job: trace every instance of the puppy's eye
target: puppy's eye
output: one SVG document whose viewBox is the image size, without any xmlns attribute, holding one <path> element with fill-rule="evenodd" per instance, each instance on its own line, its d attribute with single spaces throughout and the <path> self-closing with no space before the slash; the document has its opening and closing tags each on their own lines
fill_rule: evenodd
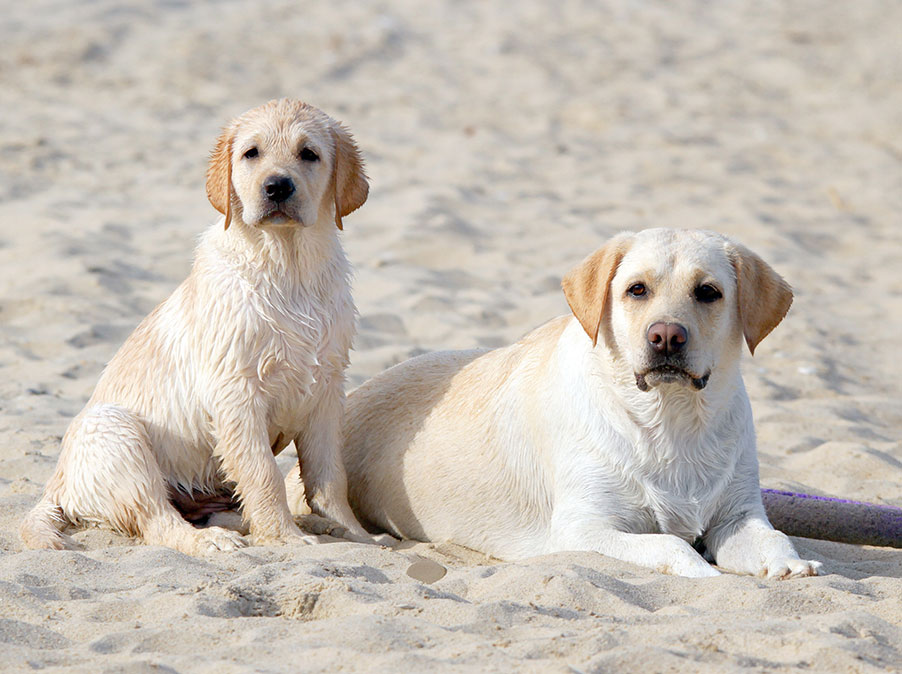
<svg viewBox="0 0 902 674">
<path fill-rule="evenodd" d="M 627 294 L 633 297 L 638 298 L 644 297 L 647 293 L 647 289 L 644 283 L 636 283 L 627 288 Z"/>
<path fill-rule="evenodd" d="M 308 148 L 304 148 L 300 153 L 300 157 L 303 161 L 314 162 L 319 160 L 319 156 L 312 150 Z"/>
<path fill-rule="evenodd" d="M 722 294 L 715 286 L 708 284 L 704 284 L 697 287 L 694 291 L 694 295 L 697 301 L 704 303 L 712 303 L 722 298 Z"/>
<path fill-rule="evenodd" d="M 246 159 L 250 159 L 254 158 L 258 156 L 258 150 L 256 147 L 252 147 L 245 152 L 243 156 Z"/>
</svg>

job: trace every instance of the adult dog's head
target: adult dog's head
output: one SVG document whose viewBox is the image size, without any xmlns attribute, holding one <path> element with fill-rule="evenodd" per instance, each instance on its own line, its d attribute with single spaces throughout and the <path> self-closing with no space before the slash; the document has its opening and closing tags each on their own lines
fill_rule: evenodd
<svg viewBox="0 0 902 674">
<path fill-rule="evenodd" d="M 296 100 L 282 99 L 264 104 L 241 115 L 224 128 L 212 153 L 207 173 L 207 195 L 212 205 L 225 216 L 225 228 L 237 217 L 249 226 L 311 226 L 322 218 L 333 217 L 336 227 L 342 229 L 342 218 L 361 206 L 367 198 L 368 186 L 359 152 L 349 132 L 340 124 L 318 109 Z"/>
<path fill-rule="evenodd" d="M 642 392 L 662 384 L 686 385 L 701 391 L 706 386 L 712 373 L 728 359 L 735 363 L 743 337 L 752 354 L 760 341 L 783 319 L 793 299 L 789 285 L 756 254 L 716 233 L 690 230 L 650 229 L 635 234 L 623 233 L 613 238 L 565 276 L 562 285 L 569 305 L 595 347 L 599 338 L 615 357 L 630 367 Z"/>
</svg>

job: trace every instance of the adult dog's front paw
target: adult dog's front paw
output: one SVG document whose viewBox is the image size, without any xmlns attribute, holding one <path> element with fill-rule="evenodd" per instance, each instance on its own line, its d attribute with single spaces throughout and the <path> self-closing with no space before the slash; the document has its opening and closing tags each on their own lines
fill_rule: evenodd
<svg viewBox="0 0 902 674">
<path fill-rule="evenodd" d="M 794 578 L 806 577 L 819 575 L 819 570 L 822 566 L 822 562 L 811 560 L 803 560 L 796 558 L 775 559 L 768 563 L 761 571 L 759 575 L 766 578 L 784 580 Z"/>
<path fill-rule="evenodd" d="M 660 572 L 684 577 L 697 578 L 714 577 L 722 574 L 713 567 L 698 554 L 686 541 L 671 535 L 652 535 L 654 538 L 656 551 L 659 557 L 659 562 L 653 566 Z"/>
<path fill-rule="evenodd" d="M 719 571 L 703 560 L 698 561 L 687 559 L 680 559 L 658 567 L 659 571 L 673 575 L 691 578 L 700 578 L 713 577 L 723 575 Z"/>
</svg>

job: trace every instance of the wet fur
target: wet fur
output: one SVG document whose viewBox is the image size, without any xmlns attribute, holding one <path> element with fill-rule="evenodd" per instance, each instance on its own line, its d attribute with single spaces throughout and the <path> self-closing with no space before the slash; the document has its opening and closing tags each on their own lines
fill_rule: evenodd
<svg viewBox="0 0 902 674">
<path fill-rule="evenodd" d="M 320 110 L 296 101 L 281 99 L 247 112 L 225 128 L 211 157 L 207 186 L 210 201 L 225 216 L 201 236 L 190 276 L 140 324 L 108 364 L 84 410 L 73 421 L 63 439 L 58 464 L 37 506 L 25 519 L 19 531 L 26 546 L 34 548 L 71 548 L 72 540 L 61 532 L 68 525 L 98 524 L 191 554 L 245 545 L 239 533 L 216 526 L 196 529 L 181 516 L 180 511 L 195 519 L 217 514 L 236 497 L 255 543 L 312 543 L 316 538 L 302 534 L 292 519 L 274 455 L 293 439 L 302 458 L 309 504 L 316 512 L 343 525 L 352 536 L 367 537 L 347 505 L 345 473 L 339 456 L 339 430 L 344 402 L 344 375 L 356 317 L 348 280 L 349 269 L 335 226 L 366 199 L 367 183 L 357 151 L 347 131 Z M 297 185 L 297 196 L 283 207 L 298 217 L 287 223 L 249 215 L 267 212 L 260 181 L 273 172 L 290 174 Z M 298 161 L 299 145 L 312 144 L 321 155 L 317 165 Z M 259 162 L 245 168 L 241 143 L 259 145 Z"/>
</svg>

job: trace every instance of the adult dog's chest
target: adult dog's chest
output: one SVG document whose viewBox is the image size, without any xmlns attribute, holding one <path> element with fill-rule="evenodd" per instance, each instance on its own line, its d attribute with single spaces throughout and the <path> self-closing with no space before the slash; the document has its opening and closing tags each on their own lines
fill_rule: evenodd
<svg viewBox="0 0 902 674">
<path fill-rule="evenodd" d="M 723 491 L 732 473 L 734 462 L 730 454 L 713 435 L 678 434 L 668 437 L 650 437 L 633 448 L 633 464 L 625 473 L 631 486 L 627 491 L 633 513 L 626 516 L 632 529 L 638 532 L 672 534 L 691 542 L 703 534 L 710 524 Z"/>
</svg>

